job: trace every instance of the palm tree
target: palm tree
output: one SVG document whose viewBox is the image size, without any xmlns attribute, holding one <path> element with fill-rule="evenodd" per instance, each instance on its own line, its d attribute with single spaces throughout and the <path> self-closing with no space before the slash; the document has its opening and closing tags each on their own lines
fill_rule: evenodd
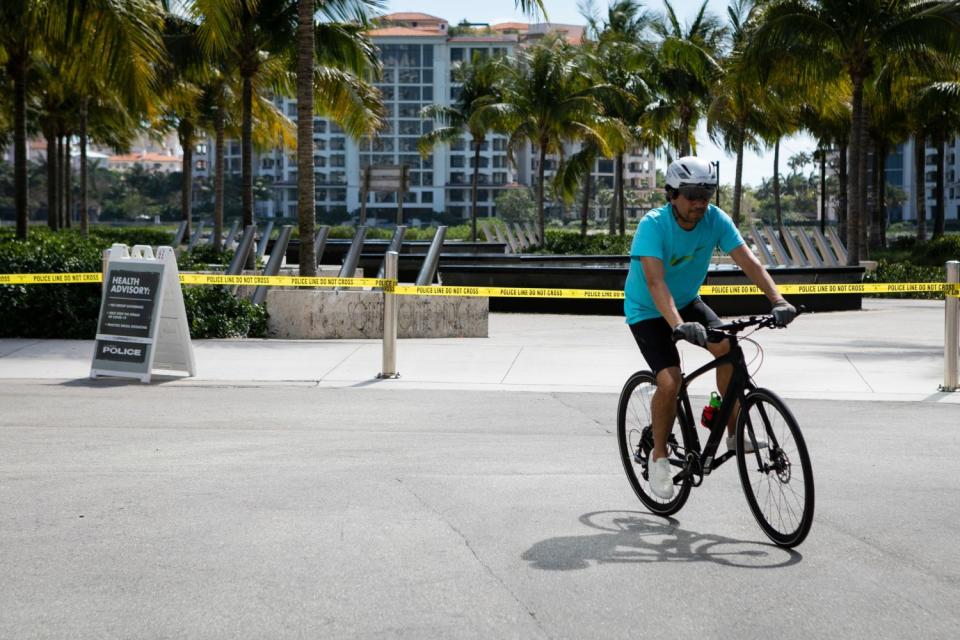
<svg viewBox="0 0 960 640">
<path fill-rule="evenodd" d="M 917 58 L 931 50 L 949 51 L 956 46 L 956 35 L 960 19 L 960 4 L 950 1 L 916 2 L 912 0 L 773 0 L 765 4 L 750 49 L 754 61 L 758 64 L 765 59 L 776 59 L 784 50 L 792 53 L 794 73 L 807 80 L 821 80 L 834 76 L 839 68 L 849 77 L 852 90 L 852 106 L 850 136 L 850 158 L 849 205 L 848 264 L 857 265 L 860 259 L 865 194 L 862 189 L 865 172 L 864 144 L 867 118 L 864 108 L 864 86 L 880 64 Z"/>
<path fill-rule="evenodd" d="M 41 58 L 59 65 L 67 82 L 81 76 L 73 71 L 83 67 L 93 67 L 114 79 L 117 85 L 136 88 L 145 92 L 154 75 L 153 63 L 159 55 L 158 37 L 159 5 L 152 0 L 130 0 L 120 3 L 109 0 L 88 0 L 84 2 L 54 3 L 37 0 L 4 0 L 0 5 L 0 58 L 6 59 L 6 68 L 14 86 L 14 184 L 18 239 L 27 238 L 26 108 L 29 91 L 28 72 Z"/>
<path fill-rule="evenodd" d="M 502 60 L 494 58 L 477 58 L 470 62 L 457 65 L 453 71 L 454 81 L 460 83 L 458 95 L 450 106 L 430 105 L 422 110 L 421 117 L 434 119 L 439 125 L 421 137 L 418 144 L 421 155 L 426 157 L 437 144 L 450 144 L 469 134 L 474 152 L 473 165 L 471 207 L 471 240 L 477 242 L 477 191 L 480 166 L 480 153 L 488 133 L 496 124 L 497 113 L 483 107 L 499 102 L 502 97 L 501 87 L 505 76 L 505 67 Z"/>
<path fill-rule="evenodd" d="M 200 22 L 200 39 L 204 48 L 236 66 L 242 82 L 241 99 L 241 140 L 242 212 L 244 225 L 253 224 L 253 166 L 255 95 L 267 90 L 274 95 L 294 95 L 295 73 L 301 27 L 300 8 L 295 0 L 238 0 L 231 2 L 216 0 L 195 0 L 193 10 Z M 377 72 L 379 65 L 373 45 L 364 35 L 373 9 L 379 6 L 378 0 L 330 0 L 317 5 L 319 12 L 329 20 L 315 25 L 315 67 L 311 76 L 315 106 L 313 111 L 332 116 L 347 133 L 356 137 L 376 130 L 381 124 L 382 103 L 376 90 L 362 78 Z M 315 271 L 315 261 L 311 268 L 307 255 L 305 269 Z M 311 229 L 305 228 L 300 233 L 312 237 Z M 309 157 L 310 173 L 313 169 L 312 152 Z M 305 215 L 314 215 L 311 206 Z M 297 160 L 308 162 L 304 155 Z M 337 21 L 351 19 L 349 24 Z M 300 73 L 306 78 L 306 69 Z"/>
<path fill-rule="evenodd" d="M 726 30 L 715 16 L 707 13 L 707 0 L 703 2 L 693 21 L 685 26 L 681 24 L 670 2 L 665 0 L 666 13 L 651 26 L 660 39 L 654 74 L 656 85 L 664 96 L 652 114 L 656 127 L 669 130 L 670 143 L 678 156 L 689 155 L 695 143 L 695 130 L 705 111 L 712 84 L 722 71 L 718 61 L 726 36 Z"/>
<path fill-rule="evenodd" d="M 935 240 L 944 234 L 945 218 L 945 150 L 948 139 L 960 130 L 960 66 L 955 58 L 951 60 L 956 65 L 953 74 L 953 79 L 932 82 L 921 91 L 918 104 L 919 109 L 928 116 L 928 130 L 936 155 L 935 184 L 934 197 L 935 201 L 932 238 Z"/>
<path fill-rule="evenodd" d="M 609 217 L 609 231 L 612 236 L 619 229 L 620 236 L 625 234 L 625 208 L 624 157 L 629 144 L 640 144 L 654 148 L 661 143 L 660 137 L 652 134 L 643 121 L 656 96 L 649 83 L 656 53 L 647 36 L 652 23 L 652 16 L 642 10 L 634 0 L 619 0 L 609 7 L 604 21 L 588 16 L 589 30 L 595 42 L 585 49 L 584 63 L 597 85 L 606 88 L 596 93 L 605 115 L 621 127 L 622 132 L 614 131 L 615 137 L 606 141 L 614 152 L 614 187 L 616 195 L 615 215 Z M 588 163 L 590 171 L 584 173 L 584 209 L 581 215 L 581 230 L 585 233 L 586 204 L 588 200 L 590 175 L 599 147 L 595 144 L 585 144 L 582 149 L 583 159 L 571 158 L 570 168 L 575 170 L 575 175 L 581 173 L 578 163 Z M 651 136 L 656 140 L 651 145 Z"/>
<path fill-rule="evenodd" d="M 497 122 L 500 130 L 509 135 L 508 153 L 512 161 L 523 145 L 529 142 L 536 152 L 538 162 L 536 188 L 538 230 L 542 239 L 545 227 L 544 210 L 545 176 L 546 163 L 548 154 L 563 154 L 563 143 L 576 140 L 596 142 L 604 155 L 612 153 L 607 141 L 617 126 L 602 115 L 602 109 L 596 98 L 597 92 L 606 88 L 594 86 L 571 47 L 559 37 L 548 37 L 536 45 L 518 54 L 516 64 L 508 67 L 503 92 L 503 101 L 486 105 L 482 109 L 492 111 L 491 121 Z"/>
<path fill-rule="evenodd" d="M 733 221 L 739 226 L 741 219 L 742 179 L 744 148 L 759 152 L 762 147 L 761 132 L 767 129 L 774 105 L 770 105 L 756 69 L 745 61 L 743 52 L 748 40 L 749 29 L 754 13 L 754 4 L 752 0 L 738 0 L 728 8 L 732 47 L 729 55 L 723 58 L 721 74 L 714 86 L 711 101 L 707 110 L 707 130 L 714 143 L 722 142 L 725 150 L 736 155 L 732 212 Z"/>
</svg>

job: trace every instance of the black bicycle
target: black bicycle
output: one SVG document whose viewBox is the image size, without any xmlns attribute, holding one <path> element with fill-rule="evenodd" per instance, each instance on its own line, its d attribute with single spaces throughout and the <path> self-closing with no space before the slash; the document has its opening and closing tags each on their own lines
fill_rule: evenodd
<svg viewBox="0 0 960 640">
<path fill-rule="evenodd" d="M 644 505 L 653 513 L 664 516 L 674 514 L 683 507 L 693 487 L 700 486 L 707 475 L 736 455 L 740 479 L 749 506 L 761 528 L 772 541 L 781 547 L 794 547 L 804 540 L 812 525 L 814 510 L 814 485 L 809 455 L 797 421 L 782 399 L 771 391 L 756 386 L 752 381 L 740 342 L 747 339 L 737 335 L 745 329 L 778 327 L 771 314 L 741 319 L 707 330 L 712 339 L 727 337 L 732 345 L 729 353 L 710 362 L 688 375 L 683 375 L 677 401 L 677 417 L 668 436 L 668 459 L 674 471 L 675 494 L 671 500 L 663 500 L 652 493 L 648 480 L 648 459 L 653 443 L 651 404 L 657 381 L 650 371 L 638 371 L 628 379 L 621 392 L 618 409 L 618 439 L 622 462 L 631 486 Z M 712 420 L 706 446 L 702 448 L 687 390 L 693 380 L 723 364 L 733 364 L 733 371 L 728 388 Z M 739 411 L 735 433 L 736 449 L 717 455 L 729 419 L 735 409 Z"/>
</svg>

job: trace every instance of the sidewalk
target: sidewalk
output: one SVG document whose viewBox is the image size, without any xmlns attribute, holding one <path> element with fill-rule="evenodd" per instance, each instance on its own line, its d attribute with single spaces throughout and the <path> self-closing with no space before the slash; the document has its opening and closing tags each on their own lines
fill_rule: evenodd
<svg viewBox="0 0 960 640">
<path fill-rule="evenodd" d="M 154 385 L 208 385 L 291 384 L 339 388 L 370 387 L 381 389 L 440 389 L 618 393 L 628 374 L 645 366 L 631 335 L 620 317 L 507 314 L 490 314 L 489 339 L 400 339 L 396 355 L 400 379 L 380 380 L 382 349 L 380 340 L 304 341 L 256 340 L 194 340 L 198 376 L 189 379 L 154 375 Z M 762 357 L 752 345 L 744 345 L 748 356 L 757 355 L 751 366 L 756 382 L 788 398 L 918 401 L 960 404 L 960 393 L 942 393 L 937 390 L 943 379 L 943 339 L 944 305 L 942 301 L 864 299 L 863 311 L 810 314 L 799 317 L 787 330 L 764 330 L 755 336 L 763 348 Z M 0 380 L 67 381 L 88 378 L 94 341 L 0 339 Z M 706 361 L 706 352 L 687 345 L 682 348 L 685 370 L 692 370 Z M 693 387 L 694 395 L 707 395 L 712 388 L 708 380 Z"/>
</svg>

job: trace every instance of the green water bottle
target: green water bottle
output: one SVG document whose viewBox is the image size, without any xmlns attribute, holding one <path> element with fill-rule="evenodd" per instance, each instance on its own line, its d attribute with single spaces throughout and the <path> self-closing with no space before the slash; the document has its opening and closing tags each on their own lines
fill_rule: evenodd
<svg viewBox="0 0 960 640">
<path fill-rule="evenodd" d="M 721 396 L 716 391 L 712 391 L 708 403 L 703 409 L 701 417 L 701 424 L 706 428 L 710 429 L 721 404 Z"/>
</svg>

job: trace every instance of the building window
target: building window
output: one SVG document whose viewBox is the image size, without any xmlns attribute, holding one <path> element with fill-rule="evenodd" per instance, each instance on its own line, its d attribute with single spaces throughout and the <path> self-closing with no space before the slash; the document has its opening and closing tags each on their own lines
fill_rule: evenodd
<svg viewBox="0 0 960 640">
<path fill-rule="evenodd" d="M 205 160 L 198 160 L 195 165 L 196 169 L 201 171 L 207 169 L 207 161 Z"/>
<path fill-rule="evenodd" d="M 195 152 L 198 154 L 203 155 L 207 154 L 207 146 L 204 142 L 195 146 Z"/>
<path fill-rule="evenodd" d="M 330 149 L 336 151 L 341 151 L 345 150 L 345 138 L 334 138 L 330 140 Z"/>
<path fill-rule="evenodd" d="M 420 135 L 420 120 L 400 120 L 398 129 L 400 135 Z"/>
<path fill-rule="evenodd" d="M 421 203 L 433 203 L 433 191 L 425 191 L 420 193 Z"/>
<path fill-rule="evenodd" d="M 464 49 L 460 47 L 454 47 L 450 49 L 450 58 L 451 62 L 459 62 L 463 61 Z"/>
<path fill-rule="evenodd" d="M 450 166 L 456 168 L 463 168 L 465 165 L 465 160 L 464 156 L 460 155 L 452 155 L 450 158 Z"/>
</svg>

